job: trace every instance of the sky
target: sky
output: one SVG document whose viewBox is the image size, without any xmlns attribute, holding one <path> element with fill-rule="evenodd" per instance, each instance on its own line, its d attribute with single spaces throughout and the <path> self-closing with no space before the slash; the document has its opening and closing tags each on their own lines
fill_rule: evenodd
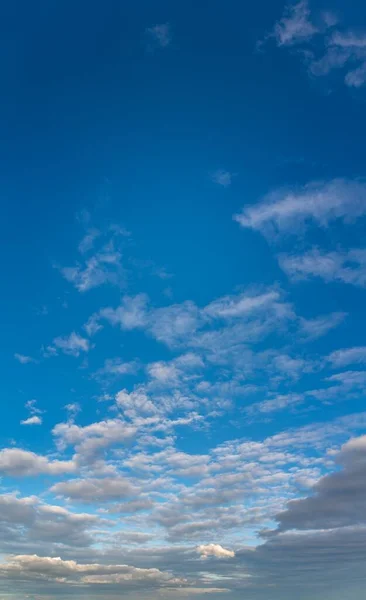
<svg viewBox="0 0 366 600">
<path fill-rule="evenodd" d="M 2 387 L 0 430 L 0 600 L 148 600 L 345 600 L 363 600 L 366 583 L 366 340 L 366 244 L 365 113 L 366 93 L 366 11 L 362 0 L 302 0 L 287 4 L 282 0 L 153 2 L 16 0 L 1 7 L 0 66 L 2 73 L 0 156 L 2 292 L 0 296 Z"/>
</svg>

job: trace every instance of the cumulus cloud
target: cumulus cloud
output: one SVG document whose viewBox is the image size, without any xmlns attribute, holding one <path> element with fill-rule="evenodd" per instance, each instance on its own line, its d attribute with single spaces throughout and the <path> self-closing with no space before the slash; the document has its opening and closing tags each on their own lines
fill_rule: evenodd
<svg viewBox="0 0 366 600">
<path fill-rule="evenodd" d="M 224 548 L 218 544 L 210 544 L 206 545 L 201 545 L 197 547 L 197 551 L 201 556 L 201 558 L 206 559 L 212 556 L 216 558 L 231 558 L 235 557 L 235 552 Z"/>
<path fill-rule="evenodd" d="M 34 476 L 42 474 L 49 475 L 58 475 L 66 473 L 71 473 L 75 471 L 76 465 L 72 460 L 68 461 L 50 460 L 46 457 L 38 455 L 32 452 L 14 448 L 6 448 L 0 451 L 0 472 L 8 475 L 21 477 L 22 476 Z"/>
<path fill-rule="evenodd" d="M 121 477 L 113 477 L 115 478 L 87 479 L 76 479 L 68 481 L 60 482 L 51 487 L 51 491 L 58 496 L 63 496 L 69 499 L 84 503 L 105 502 L 119 500 L 136 496 L 138 490 L 127 478 Z"/>
<path fill-rule="evenodd" d="M 327 227 L 332 221 L 339 220 L 349 223 L 366 214 L 366 186 L 363 182 L 343 179 L 336 179 L 329 182 L 316 182 L 308 184 L 301 189 L 279 190 L 270 194 L 258 203 L 253 205 L 245 206 L 240 214 L 235 215 L 235 219 L 242 227 L 256 230 L 268 236 L 297 233 L 312 225 Z"/>
<path fill-rule="evenodd" d="M 144 294 L 140 294 L 134 297 L 124 296 L 120 305 L 117 309 L 108 308 L 104 309 L 100 312 L 100 316 L 108 321 L 113 325 L 119 325 L 122 330 L 130 330 L 142 327 L 146 324 L 148 297 Z"/>
<path fill-rule="evenodd" d="M 21 421 L 20 423 L 23 425 L 41 425 L 42 423 L 42 418 L 36 415 L 34 416 L 33 416 Z"/>
<path fill-rule="evenodd" d="M 126 443 L 130 441 L 136 433 L 136 427 L 127 423 L 121 419 L 110 419 L 102 421 L 96 422 L 83 427 L 71 422 L 57 424 L 53 430 L 57 445 L 62 450 L 71 445 L 75 447 L 78 453 L 80 458 L 88 461 L 93 460 L 97 457 L 99 453 L 114 444 L 119 443 Z"/>
</svg>

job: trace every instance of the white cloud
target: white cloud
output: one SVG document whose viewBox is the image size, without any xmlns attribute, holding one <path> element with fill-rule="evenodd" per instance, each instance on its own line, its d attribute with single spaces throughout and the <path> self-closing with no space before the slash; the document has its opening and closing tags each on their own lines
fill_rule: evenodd
<svg viewBox="0 0 366 600">
<path fill-rule="evenodd" d="M 230 319 L 233 318 L 241 318 L 252 314 L 258 312 L 269 310 L 280 313 L 282 313 L 286 307 L 283 303 L 280 292 L 276 290 L 270 290 L 263 293 L 250 293 L 246 292 L 233 296 L 229 296 L 223 297 L 211 303 L 204 308 L 204 314 L 216 318 Z"/>
<path fill-rule="evenodd" d="M 126 389 L 124 389 L 117 393 L 116 400 L 117 406 L 122 410 L 125 416 L 132 419 L 138 416 L 145 416 L 159 414 L 159 409 L 151 400 L 145 392 L 144 388 L 140 387 L 129 393 Z"/>
<path fill-rule="evenodd" d="M 78 357 L 81 352 L 87 352 L 91 349 L 91 345 L 89 340 L 83 337 L 75 332 L 70 333 L 72 334 L 62 337 L 63 336 L 56 337 L 53 341 L 53 345 L 49 348 L 54 348 L 55 351 L 60 350 L 64 353 L 71 356 Z"/>
<path fill-rule="evenodd" d="M 130 361 L 126 362 L 119 358 L 112 359 L 106 359 L 103 367 L 98 370 L 95 374 L 97 378 L 101 377 L 129 375 L 134 374 L 138 371 L 139 367 L 139 363 L 136 361 Z"/>
<path fill-rule="evenodd" d="M 254 415 L 260 413 L 264 414 L 268 414 L 286 409 L 290 407 L 296 406 L 304 402 L 305 397 L 301 394 L 292 393 L 290 394 L 280 394 L 273 398 L 256 403 L 249 406 L 245 411 L 250 415 Z"/>
<path fill-rule="evenodd" d="M 341 367 L 347 366 L 351 364 L 366 364 L 366 346 L 362 346 L 360 347 L 355 347 L 344 349 L 337 350 L 331 353 L 328 357 L 328 361 L 332 363 L 332 366 L 336 368 Z"/>
<path fill-rule="evenodd" d="M 20 423 L 23 425 L 41 425 L 42 423 L 42 418 L 39 418 L 41 417 L 34 415 L 36 416 L 33 416 L 21 421 Z"/>
<path fill-rule="evenodd" d="M 296 4 L 290 4 L 286 6 L 285 13 L 279 22 L 275 24 L 274 35 L 279 46 L 290 46 L 310 39 L 319 31 L 312 23 L 310 19 L 310 11 L 307 0 L 302 0 Z"/>
<path fill-rule="evenodd" d="M 40 410 L 37 406 L 37 400 L 33 399 L 26 402 L 25 406 L 29 411 L 31 416 L 28 418 L 19 422 L 23 425 L 41 425 L 42 423 L 42 418 L 38 415 L 41 415 L 44 411 Z"/>
<path fill-rule="evenodd" d="M 312 224 L 326 228 L 333 221 L 338 219 L 351 224 L 358 218 L 366 214 L 366 186 L 364 182 L 341 179 L 336 179 L 329 182 L 316 182 L 308 184 L 301 189 L 287 190 L 279 190 L 270 194 L 257 204 L 244 207 L 241 213 L 234 217 L 242 227 L 254 229 L 266 235 L 287 234 L 297 233 Z"/>
<path fill-rule="evenodd" d="M 95 229 L 89 229 L 85 235 L 82 239 L 78 246 L 79 252 L 83 254 L 89 251 L 93 248 L 95 240 L 101 235 L 101 232 L 97 229 L 93 228 Z"/>
<path fill-rule="evenodd" d="M 154 47 L 158 47 L 165 48 L 170 45 L 172 40 L 172 36 L 171 27 L 169 23 L 163 23 L 161 24 L 157 24 L 153 26 L 146 29 L 146 33 Z"/>
<path fill-rule="evenodd" d="M 7 557 L 6 562 L 0 563 L 0 576 L 5 577 L 12 577 L 21 576 L 24 581 L 32 580 L 42 582 L 54 582 L 65 585 L 77 583 L 87 585 L 110 585 L 129 586 L 139 582 L 148 582 L 152 584 L 159 584 L 180 585 L 184 583 L 184 579 L 174 577 L 155 568 L 137 568 L 123 564 L 82 564 L 72 560 L 63 560 L 59 557 L 52 557 L 32 555 L 14 555 Z"/>
<path fill-rule="evenodd" d="M 201 545 L 197 547 L 197 551 L 203 559 L 205 559 L 211 556 L 218 558 L 235 558 L 235 552 L 224 548 L 218 544 L 209 544 L 207 545 Z"/>
<path fill-rule="evenodd" d="M 148 297 L 144 294 L 140 294 L 134 297 L 124 296 L 120 305 L 117 309 L 107 308 L 100 311 L 100 316 L 114 325 L 119 325 L 124 330 L 130 330 L 142 327 L 146 324 Z"/>
<path fill-rule="evenodd" d="M 235 174 L 225 170 L 221 169 L 219 169 L 212 174 L 212 181 L 223 187 L 228 187 L 231 185 L 233 178 Z"/>
<path fill-rule="evenodd" d="M 84 292 L 107 283 L 115 285 L 124 285 L 125 281 L 125 271 L 121 264 L 122 256 L 120 252 L 106 249 L 97 253 L 86 261 L 85 265 L 77 265 L 73 267 L 67 267 L 60 269 L 63 276 L 77 288 L 79 292 Z"/>
<path fill-rule="evenodd" d="M 318 277 L 322 279 L 326 282 L 340 282 L 353 285 L 360 287 L 366 287 L 366 250 L 362 248 L 345 251 L 340 251 L 324 252 L 317 248 L 314 248 L 310 251 L 301 255 L 279 255 L 279 264 L 289 277 L 295 280 L 308 279 L 312 277 Z"/>
<path fill-rule="evenodd" d="M 284 16 L 275 26 L 274 31 L 266 39 L 274 37 L 278 46 L 299 46 L 299 54 L 301 53 L 310 75 L 315 76 L 325 76 L 335 70 L 345 71 L 344 82 L 347 86 L 358 88 L 366 84 L 366 33 L 356 33 L 351 30 L 338 31 L 334 29 L 338 22 L 336 15 L 328 11 L 317 15 L 317 26 L 314 25 L 307 0 L 302 0 L 296 4 L 291 4 L 286 7 Z M 317 33 L 318 40 L 312 40 Z"/>
<path fill-rule="evenodd" d="M 57 475 L 74 472 L 76 466 L 73 461 L 66 461 L 50 460 L 43 456 L 38 455 L 32 452 L 14 448 L 6 448 L 0 451 L 0 472 L 14 476 L 33 476 L 42 474 L 51 475 Z"/>
<path fill-rule="evenodd" d="M 335 312 L 328 315 L 323 315 L 310 319 L 300 318 L 299 322 L 300 328 L 299 326 L 300 335 L 303 336 L 305 341 L 313 340 L 323 336 L 333 329 L 339 326 L 344 321 L 347 316 L 347 313 Z"/>
<path fill-rule="evenodd" d="M 115 500 L 120 500 L 124 498 L 130 498 L 137 495 L 138 489 L 126 478 L 122 477 L 106 478 L 97 479 L 77 479 L 56 483 L 50 490 L 58 496 L 63 496 L 69 499 L 84 503 L 107 502 Z"/>
<path fill-rule="evenodd" d="M 56 438 L 57 446 L 62 450 L 71 445 L 75 447 L 81 458 L 92 462 L 98 454 L 114 444 L 119 443 L 128 442 L 133 438 L 136 433 L 136 427 L 132 426 L 121 419 L 108 419 L 110 420 L 99 421 L 83 427 L 79 426 L 72 422 L 62 423 L 55 426 L 53 430 L 53 434 Z"/>
<path fill-rule="evenodd" d="M 99 315 L 95 314 L 90 317 L 86 323 L 85 322 L 84 328 L 86 331 L 88 336 L 90 337 L 94 336 L 97 332 L 104 328 L 103 327 L 100 323 Z"/>
<path fill-rule="evenodd" d="M 15 353 L 14 356 L 15 359 L 22 364 L 26 364 L 35 363 L 38 362 L 33 358 L 32 357 L 17 353 Z"/>
</svg>

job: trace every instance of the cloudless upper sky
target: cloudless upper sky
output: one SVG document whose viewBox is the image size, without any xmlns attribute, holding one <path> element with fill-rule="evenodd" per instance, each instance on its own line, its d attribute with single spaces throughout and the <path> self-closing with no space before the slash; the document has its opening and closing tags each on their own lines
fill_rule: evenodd
<svg viewBox="0 0 366 600">
<path fill-rule="evenodd" d="M 0 98 L 1 314 L 2 414 L 0 426 L 0 600 L 48 600 L 52 598 L 130 599 L 219 598 L 226 600 L 363 600 L 365 587 L 366 531 L 366 340 L 365 302 L 366 274 L 366 163 L 366 10 L 362 0 L 301 0 L 286 4 L 283 0 L 154 2 L 14 0 L 0 8 L 0 63 L 2 87 Z"/>
</svg>

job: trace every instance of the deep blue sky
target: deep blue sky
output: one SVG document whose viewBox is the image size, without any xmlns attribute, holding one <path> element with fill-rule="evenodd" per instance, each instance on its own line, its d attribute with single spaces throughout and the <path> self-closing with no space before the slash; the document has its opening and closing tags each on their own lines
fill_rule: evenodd
<svg viewBox="0 0 366 600">
<path fill-rule="evenodd" d="M 235 600 L 246 594 L 256 600 L 286 599 L 301 588 L 301 600 L 362 600 L 366 488 L 354 482 L 364 480 L 366 351 L 364 314 L 366 281 L 365 212 L 366 9 L 361 1 L 283 3 L 279 0 L 209 2 L 15 1 L 0 8 L 0 67 L 2 74 L 0 151 L 2 292 L 0 296 L 3 405 L 0 428 L 0 600 L 56 597 L 127 598 L 214 597 Z M 311 561 L 308 554 L 315 543 L 330 560 Z M 338 561 L 350 565 L 341 582 L 336 577 Z M 307 561 L 311 578 L 303 578 L 302 565 Z"/>
</svg>

